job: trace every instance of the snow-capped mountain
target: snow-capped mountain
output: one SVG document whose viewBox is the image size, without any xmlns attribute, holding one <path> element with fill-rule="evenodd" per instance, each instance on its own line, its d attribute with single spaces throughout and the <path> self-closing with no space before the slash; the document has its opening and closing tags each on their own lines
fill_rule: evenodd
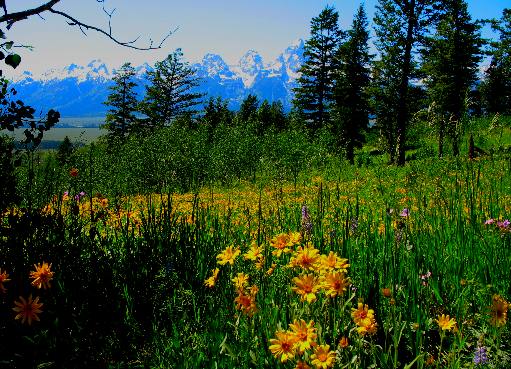
<svg viewBox="0 0 511 369">
<path fill-rule="evenodd" d="M 299 40 L 290 46 L 275 60 L 266 64 L 260 54 L 253 50 L 247 51 L 235 66 L 230 66 L 217 54 L 207 53 L 200 62 L 192 65 L 200 79 L 200 85 L 196 90 L 206 94 L 206 98 L 219 96 L 228 101 L 230 108 L 237 109 L 247 94 L 255 94 L 261 101 L 265 99 L 272 101 L 280 100 L 287 111 L 291 107 L 292 91 L 296 84 L 295 80 L 299 75 L 298 71 L 303 61 L 304 40 Z M 96 58 L 85 66 L 72 64 L 64 68 L 53 68 L 37 76 L 27 71 L 12 77 L 13 85 L 17 89 L 19 98 L 42 112 L 52 108 L 58 110 L 62 116 L 103 116 L 109 108 L 103 104 L 108 95 L 115 69 Z M 145 74 L 153 69 L 148 63 L 135 67 L 138 86 L 137 92 L 142 99 L 147 81 Z"/>
</svg>

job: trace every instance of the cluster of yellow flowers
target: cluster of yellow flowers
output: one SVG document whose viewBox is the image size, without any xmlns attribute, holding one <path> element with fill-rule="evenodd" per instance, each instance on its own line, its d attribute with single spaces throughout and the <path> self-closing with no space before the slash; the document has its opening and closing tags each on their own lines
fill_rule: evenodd
<svg viewBox="0 0 511 369">
<path fill-rule="evenodd" d="M 269 348 L 273 355 L 283 363 L 296 357 L 299 356 L 299 360 L 297 361 L 296 368 L 309 368 L 308 361 L 318 369 L 327 369 L 333 367 L 336 357 L 335 351 L 331 351 L 329 345 L 318 345 L 316 341 L 317 339 L 317 330 L 314 326 L 314 321 L 312 320 L 307 323 L 304 319 L 299 319 L 288 325 L 290 330 L 284 331 L 280 330 L 275 333 L 276 338 L 270 339 L 270 344 Z"/>
<path fill-rule="evenodd" d="M 352 308 L 352 312 L 351 315 L 354 321 L 357 326 L 357 332 L 362 336 L 375 334 L 377 331 L 377 325 L 375 317 L 374 309 L 369 309 L 368 305 L 361 302 L 359 302 L 357 308 Z"/>
<path fill-rule="evenodd" d="M 39 296 L 37 296 L 33 299 L 31 293 L 27 300 L 23 296 L 19 296 L 19 300 L 14 302 L 15 306 L 11 309 L 17 313 L 15 317 L 16 320 L 21 319 L 22 324 L 26 323 L 30 326 L 33 320 L 40 321 L 38 315 L 42 312 L 41 308 L 44 304 L 39 302 Z M 40 264 L 34 264 L 35 270 L 30 272 L 30 277 L 32 280 L 31 285 L 39 289 L 46 289 L 51 287 L 50 282 L 53 278 L 54 274 L 51 270 L 51 264 L 44 262 Z M 9 276 L 5 270 L 3 272 L 0 268 L 0 292 L 6 294 L 7 290 L 4 284 L 5 283 L 10 281 Z"/>
</svg>

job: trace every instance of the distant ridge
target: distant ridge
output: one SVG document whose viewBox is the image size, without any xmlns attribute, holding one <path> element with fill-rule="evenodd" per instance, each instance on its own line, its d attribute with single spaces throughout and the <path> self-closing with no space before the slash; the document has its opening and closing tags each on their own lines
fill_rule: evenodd
<svg viewBox="0 0 511 369">
<path fill-rule="evenodd" d="M 286 111 L 291 108 L 292 90 L 296 85 L 295 79 L 299 76 L 298 71 L 303 62 L 304 41 L 299 39 L 287 48 L 272 62 L 266 63 L 257 51 L 249 50 L 242 56 L 237 65 L 227 65 L 220 55 L 210 53 L 205 55 L 200 63 L 193 64 L 202 83 L 197 90 L 213 97 L 219 96 L 227 100 L 231 109 L 237 109 L 248 94 L 255 94 L 260 100 L 281 101 Z M 18 91 L 18 97 L 38 110 L 44 112 L 52 108 L 58 110 L 62 116 L 73 117 L 97 117 L 104 116 L 108 108 L 103 104 L 109 92 L 107 88 L 113 84 L 112 79 L 115 68 L 108 66 L 99 59 L 94 59 L 85 66 L 73 64 L 60 69 L 56 68 L 50 69 L 37 76 L 27 71 L 21 73 L 13 78 L 13 85 Z M 139 86 L 137 93 L 142 98 L 147 81 L 144 74 L 149 70 L 153 67 L 145 63 L 136 67 Z"/>
</svg>

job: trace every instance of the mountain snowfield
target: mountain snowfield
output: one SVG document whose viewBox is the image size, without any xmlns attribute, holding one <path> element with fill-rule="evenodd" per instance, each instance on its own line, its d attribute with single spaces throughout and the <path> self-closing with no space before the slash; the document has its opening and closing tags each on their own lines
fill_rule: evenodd
<svg viewBox="0 0 511 369">
<path fill-rule="evenodd" d="M 228 65 L 220 55 L 210 53 L 205 55 L 201 62 L 190 65 L 195 69 L 200 80 L 200 85 L 196 90 L 207 94 L 207 98 L 220 96 L 228 101 L 230 109 L 237 109 L 248 94 L 254 94 L 261 100 L 266 99 L 271 102 L 279 100 L 283 103 L 285 111 L 291 108 L 292 90 L 296 85 L 296 79 L 299 75 L 299 69 L 303 62 L 304 41 L 300 39 L 290 46 L 271 63 L 266 63 L 257 51 L 249 50 L 242 56 L 237 65 Z M 65 117 L 104 116 L 108 108 L 102 103 L 106 100 L 115 70 L 97 58 L 85 66 L 73 64 L 61 69 L 56 68 L 48 70 L 38 76 L 26 71 L 12 77 L 13 85 L 18 91 L 18 97 L 41 112 L 56 108 Z M 146 72 L 153 69 L 148 63 L 136 67 L 138 87 L 136 91 L 142 99 L 147 82 Z"/>
</svg>

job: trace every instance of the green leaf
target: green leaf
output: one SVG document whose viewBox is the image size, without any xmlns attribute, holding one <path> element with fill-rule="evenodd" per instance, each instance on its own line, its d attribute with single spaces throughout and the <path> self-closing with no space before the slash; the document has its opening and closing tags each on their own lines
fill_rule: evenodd
<svg viewBox="0 0 511 369">
<path fill-rule="evenodd" d="M 10 41 L 5 43 L 4 44 L 3 46 L 8 50 L 11 49 L 14 43 L 13 41 Z"/>
<path fill-rule="evenodd" d="M 11 66 L 15 69 L 20 63 L 21 61 L 21 57 L 17 54 L 10 54 L 5 58 L 5 62 L 6 64 Z"/>
</svg>

